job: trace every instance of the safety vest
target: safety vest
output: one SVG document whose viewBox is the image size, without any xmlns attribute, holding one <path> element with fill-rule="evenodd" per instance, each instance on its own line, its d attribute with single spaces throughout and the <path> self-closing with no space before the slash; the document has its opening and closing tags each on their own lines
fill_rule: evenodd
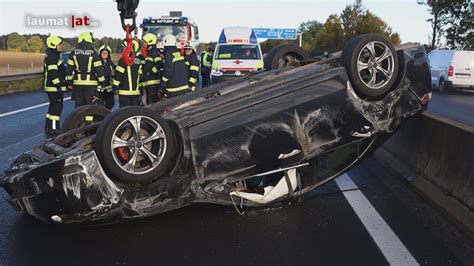
<svg viewBox="0 0 474 266">
<path fill-rule="evenodd" d="M 207 53 L 209 52 L 204 52 L 203 55 L 202 59 L 202 63 L 203 67 L 207 67 L 210 68 L 211 66 L 211 60 L 209 60 L 209 57 L 211 57 L 211 54 Z"/>
</svg>

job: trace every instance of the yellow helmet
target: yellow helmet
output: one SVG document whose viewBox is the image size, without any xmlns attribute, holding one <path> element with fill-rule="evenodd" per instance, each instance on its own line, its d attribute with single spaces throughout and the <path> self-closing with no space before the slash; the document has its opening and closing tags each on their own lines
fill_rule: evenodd
<svg viewBox="0 0 474 266">
<path fill-rule="evenodd" d="M 136 39 L 133 39 L 132 42 L 133 48 L 135 52 L 138 52 L 139 48 L 140 48 L 139 43 Z M 122 45 L 124 48 L 127 47 L 127 43 L 125 39 L 122 44 Z"/>
<path fill-rule="evenodd" d="M 146 33 L 148 34 L 145 34 L 142 38 L 144 42 L 148 45 L 155 45 L 157 42 L 157 38 L 155 34 L 151 33 Z"/>
<path fill-rule="evenodd" d="M 78 39 L 78 43 L 84 42 L 82 41 L 88 42 L 92 44 L 94 43 L 94 38 L 92 32 L 91 32 L 85 31 L 87 32 L 83 32 L 79 35 Z"/>
<path fill-rule="evenodd" d="M 46 41 L 46 45 L 47 47 L 52 49 L 56 49 L 58 45 L 60 45 L 63 41 L 60 37 L 56 36 L 49 36 Z"/>
<path fill-rule="evenodd" d="M 112 50 L 110 46 L 108 45 L 103 45 L 99 48 L 99 52 L 102 52 L 104 50 L 108 51 L 110 55 L 112 52 Z"/>
</svg>

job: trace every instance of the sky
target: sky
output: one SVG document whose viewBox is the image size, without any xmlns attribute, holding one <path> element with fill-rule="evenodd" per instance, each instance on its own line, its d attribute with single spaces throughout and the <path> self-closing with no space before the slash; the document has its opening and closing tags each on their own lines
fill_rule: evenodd
<svg viewBox="0 0 474 266">
<path fill-rule="evenodd" d="M 216 41 L 223 27 L 232 26 L 266 27 L 275 28 L 297 28 L 301 22 L 316 20 L 323 23 L 330 14 L 340 14 L 346 5 L 355 2 L 351 0 L 245 0 L 236 1 L 226 0 L 177 0 L 173 1 L 151 0 L 141 0 L 138 9 L 138 22 L 142 21 L 143 17 L 168 15 L 170 11 L 183 11 L 183 15 L 193 18 L 199 27 L 201 42 Z M 75 0 L 71 1 L 59 0 L 40 1 L 36 0 L 0 0 L 0 35 L 7 34 L 14 32 L 18 32 L 22 34 L 33 33 L 50 34 L 68 37 L 76 36 L 83 30 L 92 30 L 97 37 L 124 37 L 116 5 L 112 0 Z M 365 0 L 362 5 L 381 18 L 391 27 L 393 31 L 399 33 L 403 42 L 414 42 L 427 43 L 430 33 L 430 27 L 427 21 L 429 14 L 426 7 L 418 5 L 415 0 Z M 65 26 L 48 27 L 42 26 L 34 26 L 34 20 L 43 17 L 53 18 L 56 22 L 66 17 L 70 18 L 73 14 L 76 17 L 88 16 L 96 25 L 91 28 L 77 26 L 73 29 Z"/>
</svg>

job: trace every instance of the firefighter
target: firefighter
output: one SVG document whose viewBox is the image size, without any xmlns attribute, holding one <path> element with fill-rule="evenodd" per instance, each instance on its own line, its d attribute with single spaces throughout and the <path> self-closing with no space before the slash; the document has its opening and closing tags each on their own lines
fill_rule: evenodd
<svg viewBox="0 0 474 266">
<path fill-rule="evenodd" d="M 154 103 L 159 101 L 158 91 L 161 78 L 161 71 L 163 64 L 158 48 L 156 47 L 157 39 L 156 34 L 148 33 L 143 36 L 142 40 L 146 43 L 147 49 L 147 55 L 145 59 L 145 63 L 143 65 L 142 81 L 141 85 L 143 90 L 145 90 L 146 94 L 146 101 L 147 105 Z"/>
<path fill-rule="evenodd" d="M 45 129 L 45 135 L 48 137 L 52 137 L 60 133 L 60 118 L 63 108 L 63 92 L 67 91 L 66 82 L 66 70 L 62 60 L 60 58 L 60 54 L 62 50 L 62 44 L 63 42 L 61 38 L 56 36 L 49 36 L 46 41 L 47 50 L 46 50 L 44 62 L 44 89 L 48 96 L 49 100 L 49 104 L 48 113 L 46 114 Z"/>
<path fill-rule="evenodd" d="M 210 84 L 210 77 L 212 65 L 212 61 L 213 53 L 214 49 L 210 46 L 208 46 L 206 51 L 204 51 L 201 55 L 201 66 L 202 86 L 203 88 L 209 86 Z"/>
<path fill-rule="evenodd" d="M 195 91 L 199 75 L 199 61 L 195 52 L 191 44 L 188 42 L 184 48 L 185 54 L 185 62 L 188 67 L 189 71 L 189 82 L 188 84 L 191 91 Z"/>
<path fill-rule="evenodd" d="M 112 51 L 110 46 L 106 45 L 102 45 L 99 49 L 99 53 L 101 58 L 105 80 L 105 87 L 99 88 L 100 96 L 96 103 L 99 105 L 104 106 L 109 109 L 112 109 L 115 103 L 114 94 L 112 87 L 112 81 L 114 73 L 114 70 L 116 66 L 111 59 L 111 53 Z"/>
<path fill-rule="evenodd" d="M 91 32 L 82 32 L 78 38 L 78 46 L 71 52 L 70 57 L 67 63 L 67 76 L 68 84 L 71 88 L 73 87 L 75 95 L 75 106 L 76 108 L 83 105 L 93 104 L 100 96 L 100 91 L 98 91 L 99 85 L 104 88 L 105 82 L 104 71 L 100 57 L 93 47 L 94 38 Z"/>
<path fill-rule="evenodd" d="M 190 91 L 188 86 L 189 78 L 189 71 L 184 59 L 184 58 L 179 51 L 176 46 L 176 38 L 172 35 L 166 35 L 164 38 L 164 49 L 165 55 L 163 71 L 162 76 L 162 80 L 160 84 L 160 92 L 164 94 L 167 97 L 172 97 L 184 94 Z"/>
<path fill-rule="evenodd" d="M 129 66 L 123 61 L 122 57 L 119 61 L 115 69 L 115 74 L 113 84 L 113 89 L 118 92 L 119 98 L 119 107 L 122 108 L 128 106 L 141 106 L 141 95 L 139 86 L 140 82 L 140 78 L 142 74 L 142 61 L 140 57 L 139 49 L 139 45 L 138 41 L 134 39 L 132 42 L 133 51 L 136 55 L 133 65 Z"/>
</svg>

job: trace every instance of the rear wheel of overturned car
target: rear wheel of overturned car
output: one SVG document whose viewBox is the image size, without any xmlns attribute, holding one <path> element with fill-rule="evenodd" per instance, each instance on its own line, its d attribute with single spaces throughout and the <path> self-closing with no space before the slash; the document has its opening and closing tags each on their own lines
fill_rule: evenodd
<svg viewBox="0 0 474 266">
<path fill-rule="evenodd" d="M 90 124 L 94 123 L 99 122 L 105 119 L 105 117 L 111 113 L 110 110 L 102 106 L 89 105 L 79 107 L 69 114 L 64 121 L 62 127 L 64 132 L 83 127 Z"/>
<path fill-rule="evenodd" d="M 382 36 L 371 34 L 356 36 L 348 42 L 343 51 L 341 57 L 341 63 L 345 68 L 352 85 L 359 96 L 367 100 L 374 100 L 383 96 L 392 89 L 398 75 L 399 61 L 395 49 L 388 39 Z"/>
<path fill-rule="evenodd" d="M 270 70 L 274 69 L 283 68 L 290 66 L 301 66 L 301 61 L 308 60 L 310 57 L 308 53 L 300 47 L 294 45 L 286 44 L 281 44 L 272 49 L 266 56 L 264 60 L 264 66 L 266 70 Z"/>
<path fill-rule="evenodd" d="M 176 139 L 171 128 L 165 119 L 155 112 L 147 108 L 139 107 L 126 107 L 112 114 L 103 121 L 100 125 L 97 132 L 94 147 L 101 164 L 108 175 L 113 178 L 129 183 L 143 183 L 157 180 L 161 178 L 172 165 L 172 161 L 176 152 Z"/>
</svg>

